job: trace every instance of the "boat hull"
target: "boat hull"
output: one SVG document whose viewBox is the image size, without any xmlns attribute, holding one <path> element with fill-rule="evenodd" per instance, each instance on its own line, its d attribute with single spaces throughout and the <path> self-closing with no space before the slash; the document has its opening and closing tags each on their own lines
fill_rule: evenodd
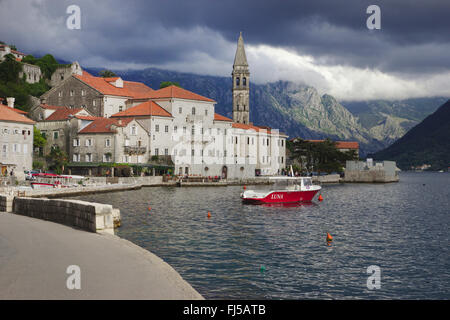
<svg viewBox="0 0 450 320">
<path fill-rule="evenodd" d="M 286 203 L 307 202 L 311 202 L 316 194 L 321 190 L 296 191 L 277 191 L 271 192 L 264 197 L 258 198 L 260 197 L 247 197 L 243 196 L 241 197 L 244 203 L 258 204 L 267 203 Z"/>
</svg>

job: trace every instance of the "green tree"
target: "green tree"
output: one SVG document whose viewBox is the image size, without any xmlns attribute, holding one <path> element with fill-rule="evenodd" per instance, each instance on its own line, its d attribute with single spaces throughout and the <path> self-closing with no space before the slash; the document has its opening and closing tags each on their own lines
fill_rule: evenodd
<svg viewBox="0 0 450 320">
<path fill-rule="evenodd" d="M 118 77 L 117 76 L 113 71 L 109 70 L 103 70 L 99 72 L 99 75 L 104 78 L 114 77 Z"/>
<path fill-rule="evenodd" d="M 16 61 L 15 57 L 11 54 L 7 54 L 4 58 L 3 62 L 0 63 L 0 81 L 5 83 L 7 82 L 11 82 L 18 83 L 19 81 L 19 74 L 22 70 L 22 65 Z"/>
<path fill-rule="evenodd" d="M 160 83 L 160 89 L 173 85 L 179 87 L 181 87 L 179 83 L 178 82 L 168 81 L 164 81 Z"/>
<path fill-rule="evenodd" d="M 42 148 L 46 145 L 47 141 L 45 137 L 43 136 L 41 132 L 38 128 L 34 127 L 34 132 L 33 147 L 36 148 Z"/>
<path fill-rule="evenodd" d="M 8 46 L 12 49 L 10 50 L 14 50 L 17 51 L 17 47 L 15 45 L 11 44 Z"/>
<path fill-rule="evenodd" d="M 65 165 L 67 165 L 68 161 L 68 157 L 67 153 L 62 150 L 57 146 L 52 148 L 50 153 L 47 157 L 48 162 L 52 162 L 51 168 L 55 170 L 58 174 L 60 174 L 65 171 L 64 170 Z"/>
</svg>

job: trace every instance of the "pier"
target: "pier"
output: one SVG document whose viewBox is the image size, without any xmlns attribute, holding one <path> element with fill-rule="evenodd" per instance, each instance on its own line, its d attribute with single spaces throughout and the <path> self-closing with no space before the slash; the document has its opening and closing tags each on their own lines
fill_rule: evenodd
<svg viewBox="0 0 450 320">
<path fill-rule="evenodd" d="M 169 265 L 152 253 L 124 239 L 111 235 L 87 232 L 56 223 L 14 214 L 0 213 L 0 246 L 2 254 L 0 268 L 0 299 L 164 299 L 204 299 L 201 295 L 194 289 Z M 68 289 L 67 282 L 70 275 L 66 272 L 68 267 L 76 264 L 80 269 L 80 289 Z"/>
</svg>

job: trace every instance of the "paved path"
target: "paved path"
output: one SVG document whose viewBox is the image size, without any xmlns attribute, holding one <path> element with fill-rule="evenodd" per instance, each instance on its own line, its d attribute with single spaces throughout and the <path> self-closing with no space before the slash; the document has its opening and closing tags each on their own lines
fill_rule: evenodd
<svg viewBox="0 0 450 320">
<path fill-rule="evenodd" d="M 8 213 L 0 213 L 0 299 L 203 299 L 175 270 L 162 260 L 148 251 L 116 236 L 91 233 L 74 229 L 60 224 Z M 69 275 L 65 272 L 69 265 L 78 265 L 81 270 L 81 289 L 68 290 L 66 284 Z"/>
</svg>

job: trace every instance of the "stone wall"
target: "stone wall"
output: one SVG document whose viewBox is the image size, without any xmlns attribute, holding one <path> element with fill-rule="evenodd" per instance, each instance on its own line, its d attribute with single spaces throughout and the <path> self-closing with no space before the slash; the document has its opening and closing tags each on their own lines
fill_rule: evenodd
<svg viewBox="0 0 450 320">
<path fill-rule="evenodd" d="M 13 206 L 13 201 L 14 197 L 12 196 L 4 195 L 0 195 L 0 212 L 12 212 Z"/>
<path fill-rule="evenodd" d="M 40 198 L 15 197 L 13 203 L 13 213 L 50 221 L 82 229 L 83 230 L 93 232 L 102 232 L 114 234 L 114 216 L 120 215 L 117 209 L 113 209 L 112 205 L 95 203 L 77 200 L 67 200 Z"/>
</svg>

